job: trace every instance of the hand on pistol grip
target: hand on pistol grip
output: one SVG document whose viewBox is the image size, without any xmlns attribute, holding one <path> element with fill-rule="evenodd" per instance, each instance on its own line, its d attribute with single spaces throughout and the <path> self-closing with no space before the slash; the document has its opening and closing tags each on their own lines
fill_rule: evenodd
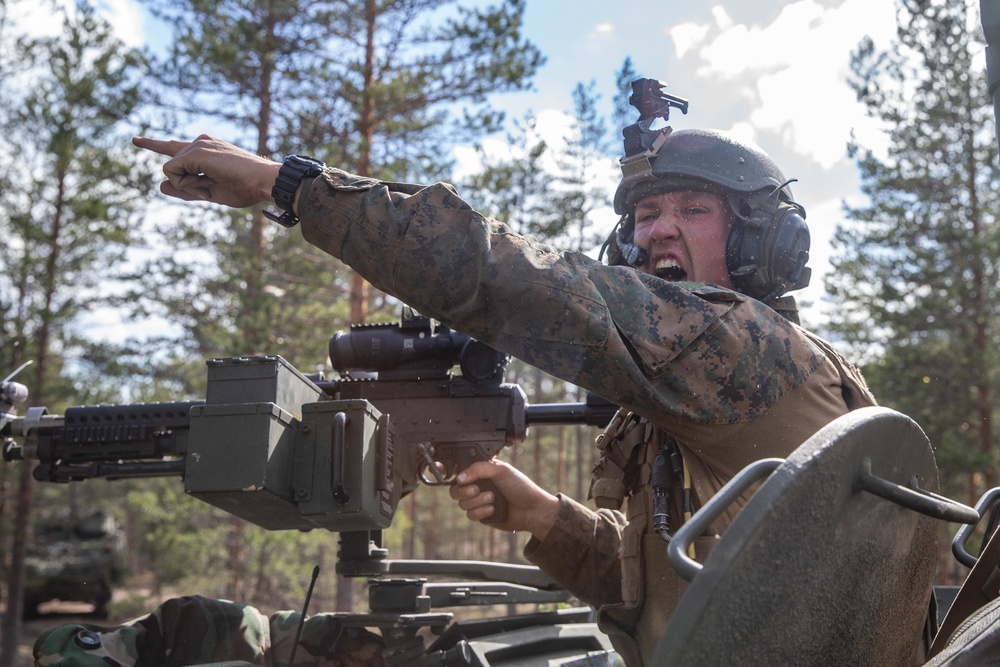
<svg viewBox="0 0 1000 667">
<path fill-rule="evenodd" d="M 476 461 L 491 459 L 492 455 L 475 446 L 463 445 L 450 446 L 419 443 L 421 458 L 419 469 L 419 477 L 423 483 L 434 486 L 454 484 L 457 474 Z M 494 513 L 480 522 L 487 524 L 500 523 L 507 519 L 507 502 L 491 479 L 480 479 L 476 483 L 481 492 L 492 492 Z"/>
</svg>

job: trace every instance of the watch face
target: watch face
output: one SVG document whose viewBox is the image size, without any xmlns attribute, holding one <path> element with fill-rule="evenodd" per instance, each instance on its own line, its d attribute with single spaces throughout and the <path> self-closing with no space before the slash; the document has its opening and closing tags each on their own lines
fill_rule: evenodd
<svg viewBox="0 0 1000 667">
<path fill-rule="evenodd" d="M 285 164 L 291 164 L 303 170 L 307 173 L 314 173 L 321 171 L 325 168 L 325 164 L 320 161 L 308 156 L 292 155 L 286 158 Z"/>
</svg>

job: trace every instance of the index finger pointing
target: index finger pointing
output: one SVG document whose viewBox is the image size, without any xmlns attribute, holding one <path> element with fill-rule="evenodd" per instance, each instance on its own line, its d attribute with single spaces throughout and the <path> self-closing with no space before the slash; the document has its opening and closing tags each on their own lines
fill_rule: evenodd
<svg viewBox="0 0 1000 667">
<path fill-rule="evenodd" d="M 189 145 L 190 142 L 171 140 L 159 140 L 146 137 L 137 136 L 132 139 L 133 145 L 163 155 L 172 157 Z"/>
</svg>

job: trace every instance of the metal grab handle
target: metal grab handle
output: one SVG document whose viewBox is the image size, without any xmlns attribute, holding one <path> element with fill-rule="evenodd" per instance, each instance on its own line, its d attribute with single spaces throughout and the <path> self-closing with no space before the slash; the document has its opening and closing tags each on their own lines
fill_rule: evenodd
<svg viewBox="0 0 1000 667">
<path fill-rule="evenodd" d="M 700 572 L 703 566 L 689 557 L 687 553 L 695 538 L 705 532 L 714 520 L 754 483 L 772 473 L 785 459 L 769 458 L 753 462 L 740 471 L 701 507 L 674 535 L 667 548 L 668 561 L 677 573 L 689 582 Z"/>
<path fill-rule="evenodd" d="M 979 513 L 974 509 L 950 499 L 919 488 L 916 476 L 910 479 L 909 487 L 905 487 L 874 475 L 871 470 L 872 464 L 870 458 L 866 457 L 862 460 L 858 478 L 858 482 L 861 489 L 901 506 L 933 518 L 964 524 L 976 524 L 980 517 Z"/>
<path fill-rule="evenodd" d="M 344 482 L 346 439 L 346 425 L 348 420 L 347 413 L 339 412 L 334 415 L 331 436 L 331 488 L 333 497 L 341 504 L 347 503 L 350 498 Z"/>
<path fill-rule="evenodd" d="M 969 525 L 965 525 L 961 527 L 954 537 L 952 544 L 952 552 L 956 559 L 962 564 L 970 568 L 974 567 L 978 560 L 978 558 L 970 554 L 965 548 L 965 544 L 976 527 L 978 521 Z M 985 516 L 985 512 L 1000 496 L 1000 487 L 989 490 L 981 496 L 976 505 L 975 509 L 980 517 Z M 989 535 L 985 537 L 988 539 Z"/>
</svg>

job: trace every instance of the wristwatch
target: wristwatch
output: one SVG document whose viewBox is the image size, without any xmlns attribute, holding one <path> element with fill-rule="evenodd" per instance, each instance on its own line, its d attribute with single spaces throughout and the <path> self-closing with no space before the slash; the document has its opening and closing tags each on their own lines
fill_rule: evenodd
<svg viewBox="0 0 1000 667">
<path fill-rule="evenodd" d="M 280 169 L 271 193 L 277 207 L 282 211 L 280 215 L 267 210 L 264 211 L 265 216 L 283 226 L 289 228 L 293 227 L 300 222 L 293 209 L 293 204 L 296 192 L 304 179 L 319 176 L 327 166 L 320 161 L 307 156 L 295 155 L 289 155 L 285 159 Z"/>
</svg>

